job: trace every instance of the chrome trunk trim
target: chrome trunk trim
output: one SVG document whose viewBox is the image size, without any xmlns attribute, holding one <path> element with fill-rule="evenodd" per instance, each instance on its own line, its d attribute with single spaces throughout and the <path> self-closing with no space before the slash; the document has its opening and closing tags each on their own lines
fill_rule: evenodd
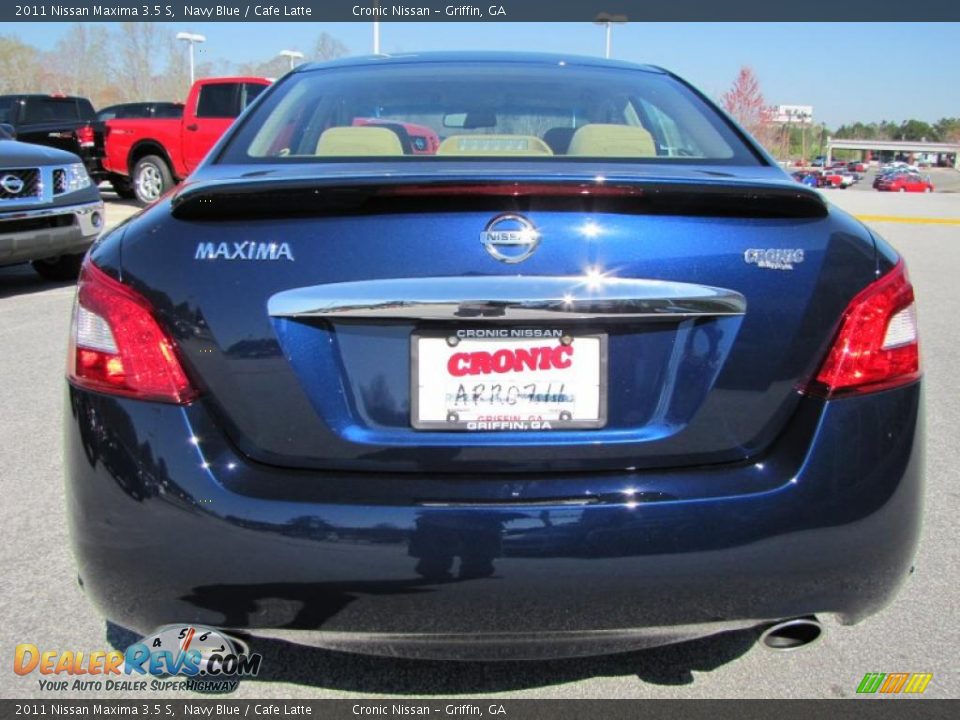
<svg viewBox="0 0 960 720">
<path fill-rule="evenodd" d="M 325 284 L 280 292 L 268 300 L 268 312 L 272 317 L 401 320 L 541 321 L 585 319 L 661 319 L 674 321 L 700 317 L 744 315 L 746 308 L 745 297 L 735 291 L 701 285 L 645 279 L 619 278 L 588 274 L 574 277 L 507 276 L 402 278 Z"/>
</svg>

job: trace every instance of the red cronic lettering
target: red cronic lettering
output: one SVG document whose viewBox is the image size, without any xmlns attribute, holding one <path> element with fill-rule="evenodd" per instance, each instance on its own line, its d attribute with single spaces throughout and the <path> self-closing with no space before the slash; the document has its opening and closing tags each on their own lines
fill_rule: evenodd
<svg viewBox="0 0 960 720">
<path fill-rule="evenodd" d="M 462 377 L 468 373 L 469 361 L 469 357 L 467 353 L 464 353 L 456 353 L 449 358 L 447 368 L 450 375 L 457 377 Z"/>
<path fill-rule="evenodd" d="M 574 348 L 570 346 L 551 346 L 525 349 L 501 349 L 492 354 L 486 351 L 478 351 L 470 353 L 459 352 L 449 356 L 447 370 L 451 376 L 460 377 L 467 375 L 484 375 L 494 373 L 500 374 L 538 369 L 543 370 L 571 368 Z"/>
<path fill-rule="evenodd" d="M 493 356 L 492 366 L 494 371 L 498 373 L 504 373 L 518 369 L 515 365 L 516 356 L 514 352 L 510 350 L 504 349 L 496 352 Z"/>
<path fill-rule="evenodd" d="M 552 359 L 551 348 L 547 347 L 543 348 L 537 348 L 536 351 L 539 355 L 540 359 L 539 364 L 539 369 L 544 370 L 552 369 Z"/>
<path fill-rule="evenodd" d="M 534 370 L 536 367 L 538 349 L 530 350 L 523 348 L 516 349 L 516 371 L 522 371 L 525 367 L 530 370 Z"/>
<path fill-rule="evenodd" d="M 486 352 L 475 352 L 470 354 L 470 367 L 469 374 L 473 375 L 482 374 L 490 374 L 491 372 L 490 362 L 491 358 L 490 353 Z"/>
<path fill-rule="evenodd" d="M 572 363 L 573 346 L 560 346 L 553 349 L 552 354 L 552 360 L 554 368 L 562 369 L 570 367 Z"/>
</svg>

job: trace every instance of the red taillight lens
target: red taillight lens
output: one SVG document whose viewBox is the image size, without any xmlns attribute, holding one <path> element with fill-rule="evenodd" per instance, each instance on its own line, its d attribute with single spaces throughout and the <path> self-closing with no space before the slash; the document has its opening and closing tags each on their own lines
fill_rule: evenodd
<svg viewBox="0 0 960 720">
<path fill-rule="evenodd" d="M 198 394 L 191 384 L 178 358 L 175 343 L 157 322 L 147 301 L 133 290 L 108 276 L 87 259 L 80 274 L 68 359 L 68 379 L 76 386 L 100 392 L 156 401 L 184 404 L 196 398 Z"/>
<path fill-rule="evenodd" d="M 843 316 L 839 332 L 816 378 L 807 389 L 813 393 L 828 396 L 840 394 L 870 392 L 911 383 L 920 377 L 918 331 L 913 288 L 909 281 L 904 263 L 901 259 L 892 270 L 859 293 L 849 304 Z"/>
<path fill-rule="evenodd" d="M 81 147 L 93 147 L 95 143 L 95 133 L 93 127 L 88 125 L 80 128 L 76 131 L 77 138 Z"/>
</svg>

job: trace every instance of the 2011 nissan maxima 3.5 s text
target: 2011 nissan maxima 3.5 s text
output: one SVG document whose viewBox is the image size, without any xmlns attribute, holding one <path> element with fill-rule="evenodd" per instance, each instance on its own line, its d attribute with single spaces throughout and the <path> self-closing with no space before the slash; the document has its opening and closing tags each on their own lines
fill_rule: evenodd
<svg viewBox="0 0 960 720">
<path fill-rule="evenodd" d="M 179 621 L 359 652 L 477 659 L 601 653 L 669 643 L 731 629 L 775 626 L 768 645 L 796 646 L 817 634 L 816 613 L 854 623 L 888 605 L 910 570 L 919 530 L 922 476 L 922 403 L 914 292 L 899 254 L 866 227 L 788 177 L 755 141 L 688 83 L 659 68 L 566 56 L 441 54 L 362 58 L 297 68 L 262 93 L 185 184 L 101 239 L 87 256 L 79 283 L 69 354 L 66 448 L 69 516 L 82 585 L 108 620 L 140 632 Z"/>
</svg>

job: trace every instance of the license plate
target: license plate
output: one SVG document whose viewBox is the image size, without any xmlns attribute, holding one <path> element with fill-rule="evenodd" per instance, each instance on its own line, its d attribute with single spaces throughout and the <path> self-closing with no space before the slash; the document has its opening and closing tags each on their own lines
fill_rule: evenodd
<svg viewBox="0 0 960 720">
<path fill-rule="evenodd" d="M 497 330 L 460 331 L 445 335 L 414 335 L 412 339 L 412 426 L 417 429 L 475 431 L 559 430 L 604 427 L 606 420 L 606 334 L 582 335 L 545 331 Z"/>
</svg>

